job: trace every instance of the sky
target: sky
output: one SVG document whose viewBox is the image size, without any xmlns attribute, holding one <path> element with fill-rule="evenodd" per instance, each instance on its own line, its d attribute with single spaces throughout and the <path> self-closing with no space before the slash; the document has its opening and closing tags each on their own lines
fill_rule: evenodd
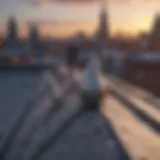
<svg viewBox="0 0 160 160">
<path fill-rule="evenodd" d="M 64 37 L 69 36 L 77 32 L 82 31 L 88 35 L 92 35 L 96 30 L 98 26 L 100 10 L 103 4 L 102 0 L 0 0 L 0 33 L 2 34 L 6 32 L 6 24 L 8 19 L 11 15 L 16 17 L 19 25 L 19 29 L 20 35 L 27 35 L 28 31 L 28 25 L 32 22 L 37 23 L 40 31 L 42 35 L 47 36 Z M 108 12 L 108 17 L 110 33 L 113 35 L 118 33 L 122 33 L 128 35 L 135 35 L 143 31 L 149 31 L 152 26 L 152 22 L 155 15 L 158 11 L 160 14 L 160 0 L 109 0 L 106 4 L 106 9 Z"/>
</svg>

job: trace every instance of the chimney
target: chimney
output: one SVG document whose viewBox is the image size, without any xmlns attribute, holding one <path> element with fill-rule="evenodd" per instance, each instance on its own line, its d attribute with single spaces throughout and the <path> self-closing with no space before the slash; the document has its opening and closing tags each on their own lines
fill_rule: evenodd
<svg viewBox="0 0 160 160">
<path fill-rule="evenodd" d="M 98 108 L 100 99 L 101 97 L 101 91 L 99 79 L 99 64 L 98 57 L 95 56 L 97 55 L 92 55 L 92 56 L 88 65 L 84 73 L 84 76 L 82 84 L 82 97 L 84 101 L 85 107 L 88 108 L 93 109 Z"/>
</svg>

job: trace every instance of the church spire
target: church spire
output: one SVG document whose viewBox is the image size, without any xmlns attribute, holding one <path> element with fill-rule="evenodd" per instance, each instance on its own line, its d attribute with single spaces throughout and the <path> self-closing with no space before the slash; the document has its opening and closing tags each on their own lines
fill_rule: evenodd
<svg viewBox="0 0 160 160">
<path fill-rule="evenodd" d="M 102 4 L 101 5 L 101 12 L 102 14 L 106 14 L 107 12 L 107 4 L 106 0 L 103 0 Z"/>
<path fill-rule="evenodd" d="M 160 13 L 158 12 L 157 12 L 154 19 L 153 26 L 150 36 L 149 43 L 149 48 L 155 50 L 160 50 Z"/>
<path fill-rule="evenodd" d="M 15 17 L 13 16 L 11 16 L 8 21 L 8 34 L 7 32 L 8 36 L 8 39 L 17 40 L 18 36 L 17 31 L 17 22 Z"/>
<path fill-rule="evenodd" d="M 31 23 L 29 26 L 29 44 L 31 48 L 33 48 L 37 46 L 39 42 L 39 32 L 36 24 L 35 23 Z"/>
<path fill-rule="evenodd" d="M 102 3 L 100 11 L 99 24 L 98 33 L 97 31 L 97 36 L 98 40 L 103 41 L 103 42 L 107 40 L 109 35 L 108 34 L 108 12 L 106 8 L 107 4 L 105 3 L 108 3 L 104 0 Z"/>
</svg>

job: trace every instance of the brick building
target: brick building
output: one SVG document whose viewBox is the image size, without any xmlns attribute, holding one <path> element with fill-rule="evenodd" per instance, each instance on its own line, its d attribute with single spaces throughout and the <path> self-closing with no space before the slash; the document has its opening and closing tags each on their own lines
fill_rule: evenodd
<svg viewBox="0 0 160 160">
<path fill-rule="evenodd" d="M 146 54 L 134 55 L 134 57 L 130 57 L 126 58 L 124 66 L 125 71 L 125 75 L 124 78 L 128 81 L 138 86 L 146 89 L 157 96 L 160 96 L 160 58 L 160 54 L 158 53 L 144 53 Z"/>
</svg>

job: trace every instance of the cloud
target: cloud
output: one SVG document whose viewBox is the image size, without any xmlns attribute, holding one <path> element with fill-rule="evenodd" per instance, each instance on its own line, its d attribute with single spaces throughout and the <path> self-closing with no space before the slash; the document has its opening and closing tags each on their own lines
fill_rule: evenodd
<svg viewBox="0 0 160 160">
<path fill-rule="evenodd" d="M 87 3 L 98 2 L 102 2 L 105 0 L 30 0 L 34 3 L 51 3 L 55 2 L 60 3 Z"/>
<path fill-rule="evenodd" d="M 78 26 L 82 24 L 83 22 L 83 24 L 88 23 L 86 24 L 91 23 L 92 23 L 92 21 L 84 20 L 66 20 L 52 19 L 50 19 L 46 20 L 48 19 L 43 20 L 45 19 L 40 20 L 42 19 L 38 20 L 37 19 L 35 20 L 30 20 L 26 22 L 26 24 L 27 26 L 31 24 L 35 24 L 39 26 L 71 26 L 75 25 Z"/>
<path fill-rule="evenodd" d="M 103 2 L 103 0 L 30 0 L 30 4 L 33 6 L 38 7 L 38 6 L 42 6 L 53 3 L 58 3 L 69 4 L 67 3 L 74 4 L 90 4 L 96 2 Z"/>
<path fill-rule="evenodd" d="M 28 1 L 34 6 L 43 6 L 47 4 L 56 3 L 61 3 L 66 4 L 64 3 L 69 4 L 67 3 L 76 4 L 90 4 L 95 2 L 99 2 L 100 3 L 105 1 L 111 3 L 120 3 L 118 4 L 125 3 L 141 3 L 139 2 L 147 3 L 152 2 L 150 3 L 155 2 L 160 2 L 160 0 L 26 0 Z"/>
</svg>

